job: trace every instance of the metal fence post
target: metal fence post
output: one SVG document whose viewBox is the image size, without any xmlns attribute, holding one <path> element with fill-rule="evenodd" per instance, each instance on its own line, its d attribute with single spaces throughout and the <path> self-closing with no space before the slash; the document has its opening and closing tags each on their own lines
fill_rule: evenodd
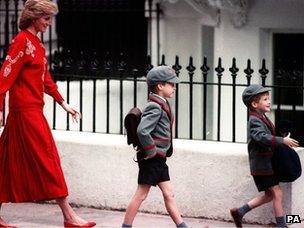
<svg viewBox="0 0 304 228">
<path fill-rule="evenodd" d="M 221 85 L 222 73 L 223 73 L 225 69 L 222 66 L 222 61 L 220 57 L 218 60 L 218 65 L 215 69 L 216 73 L 217 71 L 218 81 L 218 103 L 217 107 L 218 111 L 217 117 L 217 141 L 220 141 L 220 135 L 221 117 Z"/>
</svg>

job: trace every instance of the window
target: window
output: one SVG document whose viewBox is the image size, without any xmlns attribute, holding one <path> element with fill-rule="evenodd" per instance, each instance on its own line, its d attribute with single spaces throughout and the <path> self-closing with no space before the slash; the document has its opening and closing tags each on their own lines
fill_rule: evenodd
<svg viewBox="0 0 304 228">
<path fill-rule="evenodd" d="M 86 60 L 92 59 L 92 54 L 96 51 L 98 58 L 104 58 L 108 52 L 113 63 L 117 65 L 120 53 L 124 53 L 125 60 L 130 67 L 134 67 L 143 66 L 146 60 L 147 50 L 147 27 L 148 23 L 145 14 L 145 0 L 120 0 L 122 1 L 106 0 L 95 1 L 81 0 L 70 1 L 62 0 L 58 0 L 59 12 L 57 19 L 57 30 L 59 41 L 59 46 L 65 50 L 70 49 L 72 54 L 77 57 L 80 51 L 84 51 Z"/>
</svg>

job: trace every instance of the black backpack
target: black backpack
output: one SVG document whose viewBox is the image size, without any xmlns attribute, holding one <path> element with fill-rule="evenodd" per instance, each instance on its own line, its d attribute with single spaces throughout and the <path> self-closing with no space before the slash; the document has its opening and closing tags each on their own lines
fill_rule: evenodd
<svg viewBox="0 0 304 228">
<path fill-rule="evenodd" d="M 138 151 L 142 150 L 142 146 L 139 141 L 137 134 L 137 129 L 140 122 L 142 113 L 140 109 L 136 107 L 135 107 L 131 109 L 125 117 L 124 120 L 124 126 L 126 131 L 127 137 L 127 144 L 130 145 L 132 144 L 135 150 Z"/>
</svg>

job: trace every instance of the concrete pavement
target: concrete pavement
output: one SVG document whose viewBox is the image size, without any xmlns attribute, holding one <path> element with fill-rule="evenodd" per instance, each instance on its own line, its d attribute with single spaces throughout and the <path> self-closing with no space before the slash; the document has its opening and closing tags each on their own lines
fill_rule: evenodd
<svg viewBox="0 0 304 228">
<path fill-rule="evenodd" d="M 58 206 L 53 204 L 19 203 L 21 204 L 4 204 L 2 207 L 2 216 L 7 222 L 21 228 L 57 228 L 62 227 L 63 221 L 61 212 Z M 81 207 L 75 209 L 78 214 L 85 219 L 97 221 L 97 227 L 120 227 L 124 216 L 124 212 L 103 210 Z M 162 227 L 174 228 L 175 226 L 169 216 L 139 213 L 135 219 L 134 223 L 134 227 L 143 227 L 164 228 Z M 190 218 L 183 218 L 189 227 L 199 228 L 210 227 L 233 227 L 233 223 L 213 220 Z M 263 226 L 251 225 L 246 224 L 245 227 L 261 227 Z"/>
</svg>

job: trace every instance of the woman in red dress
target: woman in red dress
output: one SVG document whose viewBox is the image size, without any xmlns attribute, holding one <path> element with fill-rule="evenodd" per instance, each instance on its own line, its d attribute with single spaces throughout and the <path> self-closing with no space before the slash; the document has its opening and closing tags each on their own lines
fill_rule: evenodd
<svg viewBox="0 0 304 228">
<path fill-rule="evenodd" d="M 49 0 L 26 0 L 19 23 L 19 27 L 21 30 L 12 41 L 7 55 L 0 71 L 0 123 L 2 126 L 3 118 L 3 102 L 6 92 L 9 91 L 9 112 L 6 124 L 0 139 L 0 210 L 2 203 L 11 202 L 29 202 L 55 199 L 64 214 L 64 227 L 91 227 L 95 225 L 95 222 L 88 222 L 77 216 L 67 201 L 68 192 L 61 166 L 56 146 L 47 122 L 43 114 L 44 98 L 44 92 L 53 97 L 55 101 L 77 121 L 80 116 L 80 114 L 72 108 L 64 101 L 50 75 L 43 45 L 37 34 L 40 32 L 45 32 L 47 28 L 51 23 L 53 15 L 57 13 L 57 5 Z M 0 216 L 0 227 L 12 227 L 4 222 Z"/>
</svg>

